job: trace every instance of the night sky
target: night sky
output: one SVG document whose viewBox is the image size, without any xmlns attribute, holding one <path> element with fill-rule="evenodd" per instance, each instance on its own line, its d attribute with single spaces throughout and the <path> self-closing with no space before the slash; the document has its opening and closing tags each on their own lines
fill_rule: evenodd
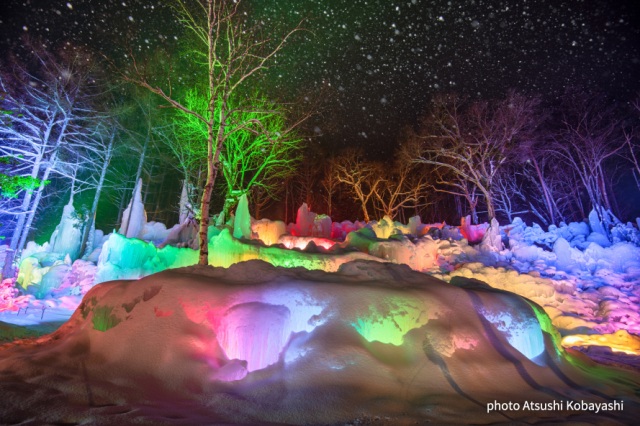
<svg viewBox="0 0 640 426">
<path fill-rule="evenodd" d="M 433 93 L 440 91 L 457 93 L 486 99 L 499 97 L 511 88 L 530 94 L 540 94 L 551 102 L 568 86 L 599 90 L 616 99 L 626 101 L 633 99 L 640 90 L 640 21 L 635 0 L 623 1 L 587 0 L 450 1 L 434 0 L 248 0 L 245 5 L 252 18 L 270 25 L 290 27 L 305 17 L 305 30 L 282 53 L 265 81 L 272 92 L 314 94 L 324 85 L 331 113 L 313 124 L 316 134 L 335 143 L 368 145 L 383 154 L 395 143 L 402 126 L 413 124 Z M 2 56 L 13 46 L 20 46 L 23 34 L 43 39 L 52 44 L 68 40 L 78 44 L 85 44 L 105 54 L 121 59 L 129 46 L 140 51 L 150 51 L 159 46 L 170 50 L 178 46 L 182 33 L 163 1 L 97 0 L 92 1 L 24 0 L 3 0 L 0 4 Z"/>
</svg>

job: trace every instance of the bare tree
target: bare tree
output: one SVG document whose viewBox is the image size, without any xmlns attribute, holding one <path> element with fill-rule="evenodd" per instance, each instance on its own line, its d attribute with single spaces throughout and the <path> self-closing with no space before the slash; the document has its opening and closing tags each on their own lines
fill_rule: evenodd
<svg viewBox="0 0 640 426">
<path fill-rule="evenodd" d="M 515 188 L 514 184 L 522 188 L 531 187 L 535 188 L 534 197 L 541 202 L 535 206 L 529 202 L 530 207 L 536 216 L 546 224 L 557 223 L 562 214 L 559 210 L 555 197 L 559 194 L 553 194 L 551 190 L 549 180 L 554 178 L 556 169 L 555 162 L 549 154 L 548 150 L 549 142 L 549 136 L 543 134 L 539 127 L 533 136 L 527 140 L 523 140 L 516 148 L 513 173 L 529 184 L 520 183 L 516 184 L 505 183 L 501 185 L 505 188 Z M 539 123 L 547 120 L 547 116 L 538 116 Z M 500 195 L 506 200 L 509 196 L 508 192 Z M 520 191 L 517 192 L 520 197 Z"/>
<path fill-rule="evenodd" d="M 131 189 L 122 193 L 122 200 L 123 208 L 125 203 L 134 198 L 138 182 L 142 180 L 142 184 L 145 189 L 143 203 L 146 201 L 146 197 L 149 193 L 149 186 L 153 177 L 153 165 L 157 158 L 158 145 L 156 140 L 158 135 L 157 106 L 155 97 L 150 93 L 146 93 L 147 96 L 136 96 L 133 103 L 128 108 L 122 107 L 119 120 L 124 122 L 126 117 L 135 119 L 133 123 L 117 123 L 118 129 L 129 137 L 127 147 L 129 151 L 127 157 L 131 158 L 131 163 L 136 165 L 135 172 L 131 173 L 135 169 L 130 169 L 130 173 L 125 180 L 133 183 L 127 187 Z M 118 222 L 127 224 L 124 230 L 126 236 L 130 222 L 130 217 L 119 217 Z"/>
<path fill-rule="evenodd" d="M 507 219 L 509 223 L 512 223 L 515 216 L 520 216 L 526 214 L 531 214 L 547 226 L 555 222 L 551 222 L 548 214 L 546 200 L 540 187 L 540 183 L 536 174 L 532 167 L 527 163 L 524 164 L 514 164 L 502 171 L 508 176 L 497 180 L 495 195 L 496 211 L 502 213 Z"/>
<path fill-rule="evenodd" d="M 562 128 L 560 132 L 555 138 L 550 154 L 555 156 L 566 167 L 571 169 L 577 180 L 573 185 L 581 187 L 585 191 L 590 205 L 597 213 L 604 220 L 604 210 L 613 211 L 612 195 L 609 190 L 611 176 L 608 162 L 621 153 L 628 144 L 624 134 L 622 121 L 616 114 L 612 107 L 604 107 L 599 100 L 592 97 L 588 97 L 580 93 L 572 92 L 565 97 L 565 104 L 562 117 Z"/>
<path fill-rule="evenodd" d="M 117 126 L 112 122 L 103 124 L 97 128 L 89 143 L 85 143 L 85 148 L 89 153 L 89 160 L 97 167 L 98 177 L 93 172 L 90 177 L 95 190 L 93 200 L 88 215 L 83 232 L 80 250 L 80 254 L 84 253 L 86 249 L 90 234 L 95 229 L 95 218 L 102 191 L 104 187 L 108 168 L 113 157 L 115 141 L 117 133 Z"/>
<path fill-rule="evenodd" d="M 426 204 L 427 189 L 432 187 L 424 170 L 413 160 L 420 152 L 420 146 L 417 140 L 413 139 L 402 144 L 396 154 L 392 167 L 384 169 L 382 176 L 385 185 L 377 185 L 372 189 L 375 196 L 375 205 L 380 214 L 395 218 L 397 214 L 408 208 L 416 209 Z"/>
<path fill-rule="evenodd" d="M 323 190 L 323 198 L 327 207 L 327 215 L 332 216 L 333 212 L 333 204 L 339 186 L 339 182 L 336 173 L 336 167 L 337 157 L 333 157 L 323 163 L 323 177 L 320 183 Z"/>
<path fill-rule="evenodd" d="M 626 145 L 628 149 L 628 158 L 632 165 L 631 172 L 638 188 L 640 191 L 640 163 L 639 159 L 640 155 L 640 145 L 637 138 L 638 134 L 636 128 L 636 132 L 631 132 L 627 131 L 624 135 Z M 640 98 L 633 103 L 634 108 L 640 118 Z"/>
<path fill-rule="evenodd" d="M 189 215 L 194 218 L 200 217 L 198 200 L 202 197 L 198 185 L 201 181 L 202 174 L 207 168 L 206 162 L 207 154 L 207 146 L 201 143 L 201 139 L 188 137 L 182 132 L 174 121 L 167 125 L 155 127 L 154 132 L 164 146 L 169 147 L 169 151 L 172 161 L 167 162 L 182 175 L 183 185 L 186 185 L 189 208 Z"/>
<path fill-rule="evenodd" d="M 253 107 L 251 111 L 239 110 L 234 115 L 234 120 L 230 125 L 235 126 L 237 120 L 242 123 L 252 123 L 252 126 L 239 129 L 227 138 L 220 154 L 220 165 L 225 184 L 225 200 L 221 218 L 228 217 L 230 211 L 237 203 L 241 195 L 248 194 L 256 187 L 261 187 L 260 192 L 272 197 L 276 197 L 283 180 L 292 175 L 299 160 L 302 140 L 295 131 L 296 122 L 292 127 L 287 122 L 287 112 L 282 105 L 278 105 L 254 94 Z M 201 141 L 207 137 L 207 128 L 192 116 L 178 112 L 178 116 L 182 119 L 176 123 L 177 132 L 175 140 L 170 142 L 172 150 L 191 157 L 187 162 L 191 164 L 204 160 Z M 205 113 L 207 105 L 207 99 L 194 90 L 187 92 L 186 105 L 193 110 Z M 189 152 L 174 145 L 183 145 L 194 150 Z M 234 97 L 230 97 L 229 104 L 238 104 Z"/>
<path fill-rule="evenodd" d="M 229 138 L 237 131 L 247 128 L 260 134 L 261 130 L 260 121 L 243 122 L 237 118 L 238 105 L 230 105 L 230 98 L 248 84 L 250 78 L 263 70 L 295 32 L 299 30 L 299 26 L 274 40 L 262 34 L 259 28 L 250 26 L 246 17 L 239 11 L 242 1 L 208 0 L 175 0 L 173 4 L 181 24 L 192 33 L 199 46 L 193 49 L 196 59 L 206 64 L 208 83 L 206 88 L 207 108 L 205 115 L 190 108 L 172 92 L 170 84 L 162 86 L 151 81 L 136 61 L 133 62 L 134 74 L 124 75 L 125 79 L 147 89 L 163 98 L 170 106 L 202 122 L 207 127 L 207 140 L 202 142 L 207 145 L 207 173 L 201 203 L 201 217 L 199 233 L 200 247 L 199 264 L 206 265 L 208 261 L 208 233 L 210 202 L 219 169 L 220 155 Z M 249 109 L 250 103 L 243 109 Z"/>
<path fill-rule="evenodd" d="M 466 103 L 456 96 L 437 97 L 434 101 L 431 112 L 424 118 L 422 131 L 419 136 L 423 141 L 423 151 L 414 161 L 434 166 L 441 179 L 439 181 L 453 193 L 467 198 L 477 190 L 482 194 L 490 221 L 495 215 L 495 207 L 494 196 L 496 181 L 502 168 L 512 159 L 512 150 L 519 142 L 528 138 L 530 133 L 536 126 L 535 111 L 539 101 L 535 99 L 530 99 L 511 91 L 505 99 L 493 103 L 483 102 Z"/>
<path fill-rule="evenodd" d="M 354 149 L 348 149 L 340 154 L 335 162 L 334 171 L 336 178 L 341 185 L 345 186 L 359 204 L 366 222 L 370 221 L 370 213 L 371 204 L 385 182 L 384 173 L 384 167 L 379 163 L 366 161 L 362 152 Z"/>
<path fill-rule="evenodd" d="M 11 239 L 11 249 L 20 251 L 24 246 L 44 192 L 45 186 L 54 173 L 65 175 L 75 181 L 77 173 L 64 157 L 69 139 L 88 131 L 86 117 L 93 113 L 91 102 L 95 80 L 88 55 L 80 49 L 68 47 L 55 53 L 33 45 L 29 65 L 16 61 L 0 77 L 0 88 L 5 94 L 2 107 L 9 112 L 0 125 L 0 131 L 3 143 L 0 147 L 0 155 L 15 159 L 21 165 L 16 168 L 18 174 L 40 180 L 41 184 L 33 191 L 24 191 L 19 204 L 10 206 L 9 213 L 17 217 Z"/>
<path fill-rule="evenodd" d="M 308 159 L 303 160 L 304 167 L 299 167 L 291 174 L 284 179 L 282 183 L 284 189 L 285 215 L 285 223 L 289 217 L 295 218 L 298 208 L 304 203 L 315 210 L 316 202 L 316 186 L 318 177 L 317 172 L 317 164 L 311 163 L 307 163 Z"/>
</svg>

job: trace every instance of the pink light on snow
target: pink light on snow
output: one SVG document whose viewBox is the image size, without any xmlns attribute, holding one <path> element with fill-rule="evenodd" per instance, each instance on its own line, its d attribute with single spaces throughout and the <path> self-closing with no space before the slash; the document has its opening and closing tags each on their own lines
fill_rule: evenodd
<svg viewBox="0 0 640 426">
<path fill-rule="evenodd" d="M 219 344 L 229 360 L 236 360 L 246 365 L 247 372 L 263 369 L 278 362 L 293 333 L 310 332 L 320 323 L 311 320 L 322 311 L 322 307 L 318 305 L 304 293 L 286 288 L 272 290 L 259 295 L 248 293 L 238 300 L 244 302 L 233 304 L 211 321 Z"/>
<path fill-rule="evenodd" d="M 220 319 L 220 323 L 216 330 L 217 340 L 230 360 L 236 359 L 247 362 L 246 368 L 249 372 L 265 368 L 277 362 L 290 334 L 290 310 L 283 305 L 273 305 L 257 302 L 249 302 L 230 307 Z"/>
<path fill-rule="evenodd" d="M 27 306 L 33 297 L 31 296 L 18 296 L 18 290 L 15 286 L 15 279 L 4 279 L 0 285 L 0 312 L 5 311 L 16 311 Z"/>
<path fill-rule="evenodd" d="M 279 242 L 284 245 L 287 249 L 291 249 L 296 248 L 302 250 L 306 249 L 309 243 L 313 241 L 316 246 L 321 247 L 327 250 L 337 243 L 329 239 L 322 238 L 306 237 L 285 236 L 280 238 Z"/>
<path fill-rule="evenodd" d="M 212 342 L 199 342 L 200 346 L 193 348 L 207 358 L 207 362 L 218 370 L 213 379 L 226 381 L 241 380 L 247 373 L 269 367 L 279 361 L 291 337 L 296 333 L 312 331 L 319 323 L 312 323 L 312 319 L 322 311 L 322 307 L 317 304 L 305 293 L 287 286 L 259 293 L 253 292 L 242 292 L 229 299 L 224 298 L 216 300 L 183 301 L 182 306 L 185 313 L 190 320 L 198 324 L 208 324 L 215 337 Z M 220 358 L 221 351 L 224 355 Z"/>
</svg>

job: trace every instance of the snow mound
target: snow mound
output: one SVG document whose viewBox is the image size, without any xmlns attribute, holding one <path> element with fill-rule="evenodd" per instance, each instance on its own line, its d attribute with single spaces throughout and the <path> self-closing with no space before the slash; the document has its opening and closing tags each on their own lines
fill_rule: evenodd
<svg viewBox="0 0 640 426">
<path fill-rule="evenodd" d="M 7 420 L 18 422 L 25 416 L 16 402 L 28 382 L 34 391 L 29 399 L 29 420 L 34 421 L 108 424 L 180 420 L 181 424 L 224 423 L 263 424 L 340 424 L 364 418 L 386 418 L 390 424 L 441 423 L 496 423 L 528 418 L 532 412 L 487 413 L 487 402 L 502 401 L 583 400 L 589 402 L 625 398 L 625 410 L 606 414 L 628 424 L 638 413 L 639 374 L 601 367 L 594 369 L 579 355 L 566 353 L 559 344 L 559 337 L 541 307 L 516 295 L 491 288 L 475 280 L 458 277 L 452 285 L 414 271 L 407 266 L 359 260 L 342 265 L 337 273 L 278 268 L 261 261 L 249 261 L 222 268 L 196 266 L 163 272 L 135 281 L 112 281 L 92 288 L 67 324 L 51 336 L 40 338 L 37 344 L 17 344 L 3 347 L 0 357 L 1 388 L 0 411 Z M 599 418 L 591 412 L 535 412 L 551 422 L 578 416 L 580 421 L 590 423 Z M 111 407 L 108 411 L 90 407 Z"/>
</svg>

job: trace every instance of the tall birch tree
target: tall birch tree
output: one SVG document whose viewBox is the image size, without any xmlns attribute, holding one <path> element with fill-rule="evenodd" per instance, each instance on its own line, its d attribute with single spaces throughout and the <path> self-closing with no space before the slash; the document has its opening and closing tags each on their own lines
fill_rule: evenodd
<svg viewBox="0 0 640 426">
<path fill-rule="evenodd" d="M 205 266 L 208 262 L 208 233 L 211 197 L 220 168 L 220 157 L 223 147 L 235 132 L 248 129 L 260 132 L 260 120 L 253 118 L 244 122 L 238 112 L 252 109 L 251 99 L 247 99 L 243 105 L 232 105 L 230 101 L 234 95 L 246 90 L 250 80 L 266 68 L 295 32 L 301 29 L 299 25 L 288 32 L 274 37 L 266 35 L 259 26 L 253 26 L 241 10 L 242 1 L 208 0 L 174 0 L 173 6 L 180 23 L 194 37 L 193 56 L 206 67 L 208 80 L 206 88 L 207 109 L 204 114 L 189 107 L 183 99 L 173 92 L 171 82 L 176 86 L 179 76 L 169 76 L 167 83 L 156 84 L 139 64 L 133 59 L 133 73 L 125 74 L 124 78 L 158 95 L 170 106 L 202 122 L 207 128 L 207 138 L 201 142 L 206 145 L 207 155 L 206 179 L 200 205 L 201 218 L 199 229 L 200 253 L 198 263 Z"/>
</svg>

